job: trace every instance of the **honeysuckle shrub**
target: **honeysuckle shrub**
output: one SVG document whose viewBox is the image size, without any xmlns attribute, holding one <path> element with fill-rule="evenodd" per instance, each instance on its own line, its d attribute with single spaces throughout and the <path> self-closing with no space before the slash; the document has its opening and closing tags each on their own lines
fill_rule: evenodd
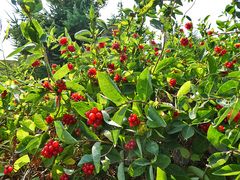
<svg viewBox="0 0 240 180">
<path fill-rule="evenodd" d="M 240 3 L 234 2 L 227 6 L 224 12 L 229 18 L 225 21 L 217 20 L 219 30 L 210 29 L 207 16 L 198 25 L 192 24 L 190 17 L 184 15 L 181 24 L 177 23 L 175 16 L 183 14 L 178 9 L 182 1 L 174 1 L 164 4 L 160 1 L 160 10 L 156 12 L 157 1 L 148 1 L 133 9 L 123 9 L 123 16 L 111 28 L 96 16 L 92 7 L 89 14 L 90 29 L 77 32 L 72 40 L 67 31 L 59 37 L 54 37 L 54 27 L 49 31 L 44 30 L 36 20 L 31 18 L 31 14 L 41 10 L 39 2 L 19 1 L 24 13 L 28 16 L 29 20 L 21 24 L 22 33 L 29 43 L 15 50 L 9 57 L 23 51 L 28 52 L 27 56 L 18 56 L 21 64 L 13 74 L 2 76 L 0 88 L 1 92 L 0 157 L 1 162 L 0 175 L 3 179 L 7 178 L 16 179 L 123 179 L 185 179 L 239 179 L 240 169 L 240 147 L 239 143 L 240 101 L 239 82 L 240 78 L 239 63 L 240 65 L 239 16 L 237 9 Z M 59 58 L 65 59 L 65 64 L 61 66 L 49 63 L 45 46 L 59 49 Z M 44 79 L 38 79 L 35 72 L 41 66 L 45 66 L 49 75 Z M 150 31 L 144 24 L 147 17 L 157 33 Z M 83 46 L 79 46 L 73 39 L 84 41 Z"/>
</svg>

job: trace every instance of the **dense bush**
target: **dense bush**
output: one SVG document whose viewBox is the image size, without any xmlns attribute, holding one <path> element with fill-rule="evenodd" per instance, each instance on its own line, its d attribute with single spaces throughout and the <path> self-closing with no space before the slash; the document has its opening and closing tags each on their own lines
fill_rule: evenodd
<svg viewBox="0 0 240 180">
<path fill-rule="evenodd" d="M 72 40 L 66 31 L 64 36 L 55 38 L 52 30 L 48 33 L 43 30 L 37 21 L 30 17 L 35 7 L 29 1 L 25 1 L 23 11 L 28 10 L 29 20 L 21 23 L 22 33 L 29 43 L 15 50 L 9 57 L 24 50 L 31 53 L 18 69 L 18 76 L 9 75 L 1 78 L 1 104 L 0 151 L 1 165 L 0 174 L 3 178 L 22 179 L 105 179 L 184 179 L 240 179 L 240 139 L 239 123 L 240 119 L 240 97 L 239 86 L 240 74 L 239 67 L 240 61 L 239 24 L 236 20 L 238 15 L 236 9 L 239 3 L 233 3 L 227 6 L 224 13 L 231 17 L 226 21 L 216 21 L 221 32 L 213 31 L 207 24 L 208 16 L 195 27 L 187 16 L 183 16 L 183 21 L 188 21 L 183 25 L 177 25 L 175 15 L 182 14 L 177 8 L 181 5 L 181 1 L 172 1 L 166 4 L 159 1 L 161 8 L 156 14 L 156 1 L 151 0 L 133 9 L 123 9 L 123 16 L 112 32 L 112 36 L 101 36 L 108 31 L 107 25 L 96 17 L 93 6 L 89 11 L 90 30 L 80 30 L 75 35 L 75 39 L 85 42 L 83 47 Z M 61 67 L 55 64 L 50 65 L 45 48 L 50 47 L 59 48 L 59 57 L 66 59 L 66 64 Z M 36 79 L 32 76 L 32 71 L 40 66 L 46 66 L 48 70 L 48 77 L 42 80 Z M 150 23 L 161 33 L 160 39 L 144 25 L 146 17 L 151 17 Z M 98 27 L 104 28 L 101 32 Z"/>
</svg>

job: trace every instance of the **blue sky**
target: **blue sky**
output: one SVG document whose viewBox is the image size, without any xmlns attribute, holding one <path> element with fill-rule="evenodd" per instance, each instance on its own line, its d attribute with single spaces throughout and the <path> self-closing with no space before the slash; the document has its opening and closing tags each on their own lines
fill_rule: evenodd
<svg viewBox="0 0 240 180">
<path fill-rule="evenodd" d="M 216 27 L 215 21 L 224 9 L 226 5 L 230 3 L 232 1 L 230 0 L 196 0 L 196 2 L 193 7 L 188 13 L 187 15 L 189 15 L 192 19 L 194 25 L 198 22 L 198 19 L 203 18 L 208 15 L 211 15 L 209 21 L 212 22 L 212 27 Z M 3 38 L 4 36 L 4 32 L 8 24 L 8 18 L 9 20 L 7 13 L 12 14 L 13 9 L 10 4 L 10 0 L 1 0 L 0 12 L 1 16 L 2 24 L 2 28 L 0 36 L 0 48 L 3 49 L 5 56 L 9 54 L 15 48 L 11 45 L 11 41 L 9 40 L 2 43 Z M 125 8 L 132 8 L 134 4 L 134 0 L 108 0 L 108 2 L 107 6 L 103 8 L 100 12 L 103 20 L 105 20 L 110 17 L 117 12 L 117 6 L 118 2 L 122 1 L 124 9 Z M 192 3 L 185 2 L 183 7 L 181 9 L 183 13 L 187 11 L 192 5 Z M 2 54 L 0 51 L 0 59 L 2 59 Z M 46 4 L 46 0 L 42 0 L 44 4 Z"/>
</svg>

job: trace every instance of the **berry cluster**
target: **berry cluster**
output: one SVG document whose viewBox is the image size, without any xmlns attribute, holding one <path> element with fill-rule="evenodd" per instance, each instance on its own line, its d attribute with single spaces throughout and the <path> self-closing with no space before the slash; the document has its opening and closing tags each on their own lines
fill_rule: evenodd
<svg viewBox="0 0 240 180">
<path fill-rule="evenodd" d="M 180 43 L 182 46 L 186 46 L 189 45 L 189 41 L 188 38 L 184 37 L 180 39 Z"/>
<path fill-rule="evenodd" d="M 52 158 L 52 156 L 56 156 L 63 151 L 63 147 L 61 147 L 58 141 L 54 141 L 53 139 L 50 139 L 45 145 L 41 152 L 41 155 L 45 157 L 46 158 Z"/>
<path fill-rule="evenodd" d="M 41 64 L 40 60 L 37 60 L 32 63 L 32 67 L 39 67 Z"/>
<path fill-rule="evenodd" d="M 53 90 L 52 86 L 49 81 L 43 81 L 42 84 L 43 87 L 48 90 Z"/>
<path fill-rule="evenodd" d="M 225 55 L 227 52 L 228 51 L 220 46 L 215 46 L 214 49 L 215 53 L 221 56 Z"/>
<path fill-rule="evenodd" d="M 12 172 L 13 168 L 12 166 L 5 166 L 4 171 L 4 175 L 10 174 Z"/>
<path fill-rule="evenodd" d="M 192 23 L 193 22 L 187 22 L 184 27 L 188 30 L 191 30 L 193 26 Z"/>
<path fill-rule="evenodd" d="M 133 139 L 132 139 L 127 142 L 129 143 L 126 143 L 124 147 L 125 147 L 126 150 L 130 151 L 135 149 L 137 144 L 136 145 L 136 141 Z"/>
<path fill-rule="evenodd" d="M 111 64 L 108 64 L 108 70 L 109 74 L 113 74 L 115 69 L 115 65 L 113 63 L 109 63 Z"/>
<path fill-rule="evenodd" d="M 212 124 L 208 123 L 202 123 L 204 124 L 200 124 L 199 127 L 203 132 L 207 133 L 208 130 L 210 125 Z"/>
<path fill-rule="evenodd" d="M 76 119 L 75 119 L 74 115 L 70 114 L 64 114 L 62 118 L 62 121 L 64 125 L 68 125 L 75 124 L 76 123 Z"/>
<path fill-rule="evenodd" d="M 82 167 L 82 170 L 84 174 L 88 176 L 92 175 L 95 168 L 93 164 L 91 163 L 84 163 Z"/>
<path fill-rule="evenodd" d="M 169 83 L 170 87 L 174 87 L 175 86 L 177 82 L 176 79 L 171 78 L 169 81 Z"/>
<path fill-rule="evenodd" d="M 96 76 L 97 72 L 96 68 L 90 68 L 88 71 L 88 75 L 90 78 L 94 78 Z"/>
<path fill-rule="evenodd" d="M 50 115 L 46 117 L 45 120 L 48 124 L 51 124 L 54 120 L 54 118 Z"/>
<path fill-rule="evenodd" d="M 75 48 L 74 45 L 68 45 L 67 47 L 68 51 L 73 52 L 75 52 Z"/>
<path fill-rule="evenodd" d="M 112 49 L 119 50 L 120 48 L 120 44 L 118 42 L 114 42 L 112 45 Z"/>
<path fill-rule="evenodd" d="M 100 49 L 105 47 L 106 43 L 104 42 L 100 42 L 98 45 L 99 50 Z"/>
<path fill-rule="evenodd" d="M 71 93 L 71 99 L 75 101 L 76 102 L 80 101 L 84 101 L 85 99 L 86 98 L 78 93 Z"/>
<path fill-rule="evenodd" d="M 63 173 L 60 177 L 60 180 L 69 180 L 70 179 L 69 176 L 70 175 L 64 174 Z"/>
<path fill-rule="evenodd" d="M 95 107 L 85 113 L 86 117 L 88 118 L 87 123 L 88 125 L 92 125 L 95 128 L 100 127 L 98 126 L 102 125 L 103 121 L 103 117 L 101 111 L 100 111 Z"/>
<path fill-rule="evenodd" d="M 123 63 L 126 61 L 128 57 L 127 56 L 125 53 L 122 53 L 120 56 L 120 62 Z"/>
<path fill-rule="evenodd" d="M 139 120 L 137 115 L 135 114 L 131 114 L 129 118 L 128 117 L 129 126 L 132 127 L 138 126 L 140 124 L 140 120 Z"/>
<path fill-rule="evenodd" d="M 55 84 L 58 89 L 57 91 L 60 93 L 64 90 L 68 90 L 67 89 L 65 82 L 63 80 L 59 80 L 55 83 L 57 84 Z"/>
</svg>

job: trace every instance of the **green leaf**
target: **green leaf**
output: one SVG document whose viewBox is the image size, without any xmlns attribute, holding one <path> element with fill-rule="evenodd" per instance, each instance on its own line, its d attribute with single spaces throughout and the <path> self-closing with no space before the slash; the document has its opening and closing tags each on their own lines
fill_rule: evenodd
<svg viewBox="0 0 240 180">
<path fill-rule="evenodd" d="M 138 15 L 141 16 L 147 13 L 154 4 L 154 1 L 156 0 L 151 0 L 141 9 L 140 10 Z"/>
<path fill-rule="evenodd" d="M 78 122 L 80 126 L 79 127 L 81 132 L 88 138 L 94 140 L 99 140 L 98 136 L 91 130 L 87 127 L 85 123 L 80 120 L 79 122 Z"/>
<path fill-rule="evenodd" d="M 149 169 L 148 174 L 149 180 L 154 180 L 153 168 L 152 164 L 150 167 L 149 165 Z"/>
<path fill-rule="evenodd" d="M 75 35 L 75 39 L 79 40 L 80 41 L 89 42 L 87 43 L 91 43 L 94 41 L 90 38 L 88 38 L 84 36 L 78 35 L 76 37 L 76 33 Z"/>
<path fill-rule="evenodd" d="M 148 166 L 150 163 L 147 159 L 143 158 L 139 158 L 137 159 L 132 163 L 139 166 Z"/>
<path fill-rule="evenodd" d="M 194 128 L 190 126 L 185 126 L 182 130 L 182 135 L 185 140 L 189 139 L 190 138 L 194 135 Z"/>
<path fill-rule="evenodd" d="M 103 110 L 101 111 L 103 116 L 104 122 L 108 124 L 109 125 L 121 128 L 123 127 L 114 121 L 110 120 L 110 117 L 108 113 L 104 110 Z"/>
<path fill-rule="evenodd" d="M 194 174 L 201 179 L 208 180 L 209 180 L 209 179 L 205 172 L 199 168 L 198 168 L 194 166 L 189 166 L 188 169 L 188 171 Z"/>
<path fill-rule="evenodd" d="M 167 180 L 167 176 L 165 172 L 166 171 L 164 171 L 158 167 L 157 168 L 156 180 Z"/>
<path fill-rule="evenodd" d="M 148 68 L 145 68 L 143 72 L 139 75 L 137 82 L 136 89 L 138 98 L 141 100 L 145 101 L 149 99 L 153 92 L 153 89 L 151 79 L 150 73 Z"/>
<path fill-rule="evenodd" d="M 212 168 L 215 168 L 221 166 L 226 163 L 229 158 L 229 154 L 228 154 L 224 152 L 217 152 L 213 154 L 208 158 L 208 163 L 209 161 L 208 165 Z"/>
<path fill-rule="evenodd" d="M 81 85 L 72 81 L 66 81 L 67 90 L 68 89 L 70 89 L 77 92 L 78 91 L 83 91 L 86 89 Z"/>
<path fill-rule="evenodd" d="M 105 96 L 118 106 L 125 103 L 126 101 L 126 99 L 120 94 L 120 90 L 118 89 L 116 85 L 106 72 L 98 72 L 98 80 L 100 88 L 100 89 Z"/>
<path fill-rule="evenodd" d="M 61 79 L 70 72 L 70 71 L 67 64 L 66 64 L 63 66 L 58 70 L 56 72 L 53 76 L 54 79 L 57 80 Z"/>
<path fill-rule="evenodd" d="M 188 81 L 184 83 L 180 88 L 177 94 L 177 98 L 180 98 L 185 95 L 189 93 L 191 88 L 191 81 Z"/>
<path fill-rule="evenodd" d="M 224 166 L 216 171 L 212 173 L 212 174 L 220 176 L 230 176 L 239 175 L 240 173 L 240 165 L 238 164 L 230 164 L 225 166 Z"/>
<path fill-rule="evenodd" d="M 84 118 L 87 119 L 85 113 L 91 109 L 93 107 L 89 106 L 89 104 L 85 102 L 83 102 L 79 101 L 81 102 L 76 102 L 72 103 L 72 107 L 76 110 L 76 112 Z"/>
<path fill-rule="evenodd" d="M 163 118 L 161 118 L 158 112 L 151 106 L 148 108 L 147 123 L 148 127 L 153 128 L 162 127 L 166 127 L 167 125 Z"/>
<path fill-rule="evenodd" d="M 235 94 L 237 89 L 238 89 L 239 82 L 234 80 L 230 80 L 221 85 L 217 92 L 217 95 L 226 95 L 224 96 L 231 94 Z"/>
<path fill-rule="evenodd" d="M 168 166 L 171 162 L 171 161 L 170 157 L 164 154 L 162 154 L 160 153 L 157 157 L 157 159 L 155 163 L 154 164 L 154 165 L 160 167 L 158 168 L 164 169 L 168 167 Z"/>
<path fill-rule="evenodd" d="M 79 37 L 80 36 L 90 36 L 91 34 L 92 33 L 88 30 L 86 29 L 82 29 L 84 30 L 81 30 L 76 33 L 75 32 L 75 36 L 74 34 L 75 39 L 80 40 Z"/>
<path fill-rule="evenodd" d="M 100 142 L 97 142 L 93 145 L 92 150 L 92 156 L 95 168 L 96 168 L 96 172 L 98 173 L 100 172 L 100 168 L 101 152 L 101 144 Z"/>
<path fill-rule="evenodd" d="M 229 73 L 228 73 L 227 77 L 230 78 L 235 78 L 240 79 L 240 71 L 234 71 Z"/>
<path fill-rule="evenodd" d="M 84 163 L 88 163 L 93 161 L 92 155 L 90 154 L 86 154 L 83 156 L 82 157 L 78 164 L 79 167 L 83 165 Z"/>
<path fill-rule="evenodd" d="M 45 131 L 49 128 L 48 127 L 45 122 L 42 116 L 43 115 L 38 114 L 34 114 L 33 118 L 34 120 L 35 125 L 40 129 L 44 131 Z"/>
<path fill-rule="evenodd" d="M 63 142 L 67 144 L 73 144 L 77 143 L 77 140 L 71 136 L 71 135 L 64 127 L 60 121 L 54 121 L 54 124 L 56 129 L 56 133 L 59 139 Z"/>
<path fill-rule="evenodd" d="M 221 143 L 221 139 L 223 139 L 225 137 L 224 134 L 221 133 L 211 125 L 208 130 L 207 134 L 207 138 L 212 145 L 216 148 L 221 148 L 225 146 L 222 144 Z"/>
<path fill-rule="evenodd" d="M 153 154 L 156 155 L 159 153 L 159 147 L 157 143 L 153 141 L 150 141 L 146 143 L 146 149 L 148 152 Z"/>
<path fill-rule="evenodd" d="M 127 105 L 123 105 L 125 106 L 121 106 L 121 107 L 114 115 L 112 119 L 115 122 L 121 126 L 127 109 Z M 120 130 L 113 130 L 111 131 L 112 135 L 113 141 L 114 146 L 116 146 L 119 136 Z"/>
<path fill-rule="evenodd" d="M 160 61 L 158 63 L 156 66 L 156 71 L 155 72 L 156 74 L 161 73 L 159 72 L 166 68 L 170 67 L 175 61 L 176 63 L 176 59 L 172 57 L 171 58 L 167 58 Z"/>
<path fill-rule="evenodd" d="M 124 164 L 125 163 L 121 162 L 118 167 L 117 176 L 118 180 L 125 180 L 124 166 Z"/>
<path fill-rule="evenodd" d="M 30 134 L 28 133 L 30 132 L 27 132 L 23 129 L 25 128 L 18 128 L 16 135 L 18 140 L 21 141 Z"/>
<path fill-rule="evenodd" d="M 14 162 L 14 171 L 17 171 L 22 167 L 30 162 L 30 159 L 28 155 L 25 155 L 21 157 Z"/>
</svg>

